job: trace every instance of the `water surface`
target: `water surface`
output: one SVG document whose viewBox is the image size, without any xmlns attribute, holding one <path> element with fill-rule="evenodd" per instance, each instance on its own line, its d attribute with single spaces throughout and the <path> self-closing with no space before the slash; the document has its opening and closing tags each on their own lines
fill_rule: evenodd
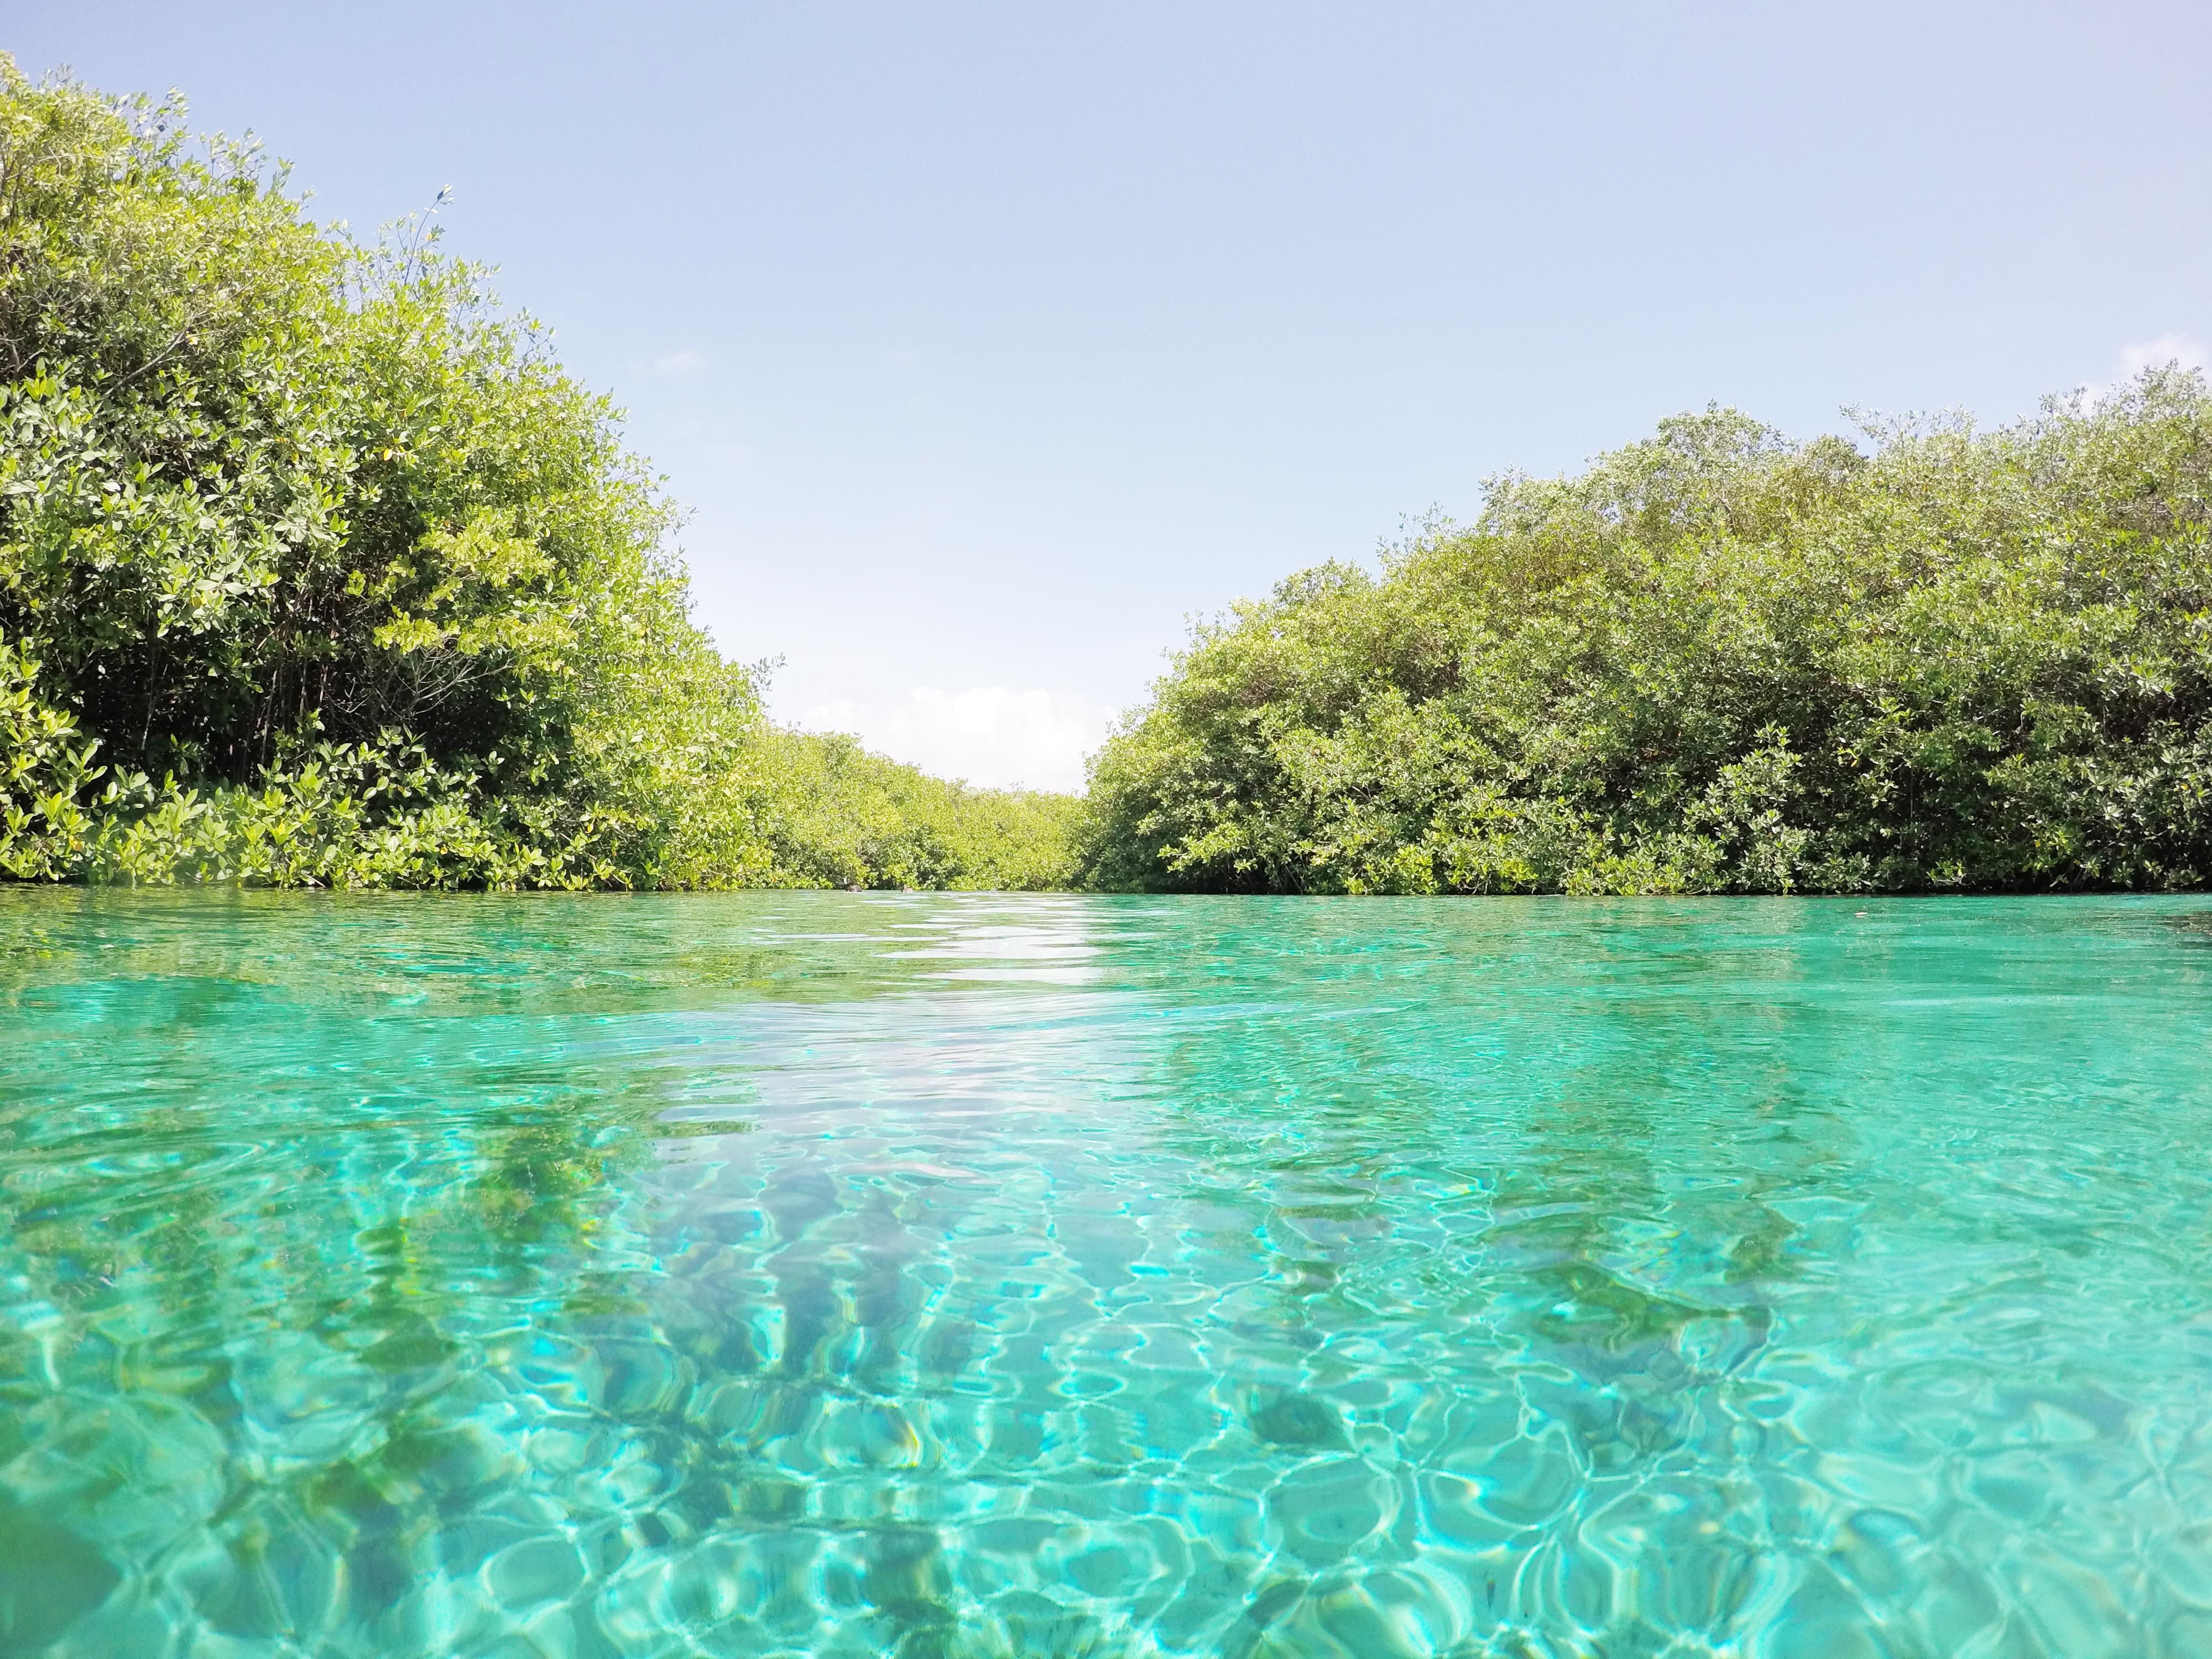
<svg viewBox="0 0 2212 1659">
<path fill-rule="evenodd" d="M 838 895 L 552 898 L 96 894 L 0 890 L 0 1654 L 71 1656 L 2202 1656 L 2212 1652 L 2212 939 L 2201 901 L 1692 902 L 1117 900 Z"/>
</svg>

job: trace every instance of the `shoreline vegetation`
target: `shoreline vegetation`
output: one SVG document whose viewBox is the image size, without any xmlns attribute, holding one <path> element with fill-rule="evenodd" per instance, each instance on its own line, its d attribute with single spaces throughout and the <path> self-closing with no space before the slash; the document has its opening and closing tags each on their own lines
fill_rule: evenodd
<svg viewBox="0 0 2212 1659">
<path fill-rule="evenodd" d="M 1269 892 L 1860 893 L 2197 890 L 2212 872 L 2212 400 L 2202 374 L 2169 366 L 2093 398 L 2049 398 L 2034 418 L 1978 434 L 1961 417 L 1864 425 L 1871 454 L 1837 436 L 1798 444 L 1731 410 L 1681 416 L 1571 479 L 1495 478 L 1474 525 L 1428 524 L 1385 557 L 1380 575 L 1337 564 L 1303 572 L 1197 635 L 1093 765 L 1079 872 L 1094 886 Z"/>
<path fill-rule="evenodd" d="M 315 223 L 252 145 L 188 137 L 180 104 L 110 100 L 69 81 L 35 85 L 0 57 L 0 875 L 20 879 L 414 887 L 1037 887 L 1065 884 L 1072 797 L 970 788 L 765 717 L 760 672 L 724 662 L 691 616 L 671 502 L 621 441 L 617 411 L 561 372 L 538 324 L 499 307 L 483 270 L 443 257 L 421 216 L 365 243 Z"/>
<path fill-rule="evenodd" d="M 692 618 L 672 503 L 623 443 L 617 411 L 562 373 L 538 324 L 498 304 L 483 270 L 443 257 L 422 216 L 366 241 L 317 224 L 253 146 L 188 135 L 180 104 L 108 99 L 70 81 L 33 84 L 0 58 L 0 879 L 431 888 L 912 887 L 1316 893 L 2028 891 L 2201 889 L 2212 870 L 2212 405 L 2203 376 L 2169 368 L 1990 433 L 1945 417 L 1796 442 L 1730 410 L 1682 416 L 1571 479 L 1494 478 L 1474 523 L 1425 522 L 1372 572 L 1331 563 L 1200 629 L 1095 758 L 1085 796 L 975 789 L 768 719 L 762 670 L 726 663 Z"/>
</svg>

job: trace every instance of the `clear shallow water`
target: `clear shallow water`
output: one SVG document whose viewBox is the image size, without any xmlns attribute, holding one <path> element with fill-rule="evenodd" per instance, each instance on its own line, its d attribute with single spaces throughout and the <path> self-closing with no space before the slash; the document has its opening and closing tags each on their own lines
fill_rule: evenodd
<svg viewBox="0 0 2212 1659">
<path fill-rule="evenodd" d="M 1319 1655 L 2206 1656 L 2212 1642 L 2212 941 L 2201 902 L 1262 902 L 844 896 L 387 899 L 0 891 L 0 1655 Z"/>
</svg>

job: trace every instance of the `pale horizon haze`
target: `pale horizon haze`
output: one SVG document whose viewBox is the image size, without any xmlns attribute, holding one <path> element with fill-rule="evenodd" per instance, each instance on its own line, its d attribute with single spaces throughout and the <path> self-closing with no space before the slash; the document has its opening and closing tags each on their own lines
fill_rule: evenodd
<svg viewBox="0 0 2212 1659">
<path fill-rule="evenodd" d="M 847 5 L 294 4 L 18 1 L 0 6 L 0 42 L 33 77 L 66 68 L 106 92 L 183 92 L 197 127 L 258 134 L 328 218 L 366 229 L 453 195 L 438 216 L 448 252 L 497 264 L 502 295 L 551 325 L 566 366 L 628 410 L 629 436 L 690 514 L 682 538 L 702 620 L 733 659 L 773 659 L 772 712 L 975 783 L 1072 788 L 1116 713 L 1140 698 L 1189 623 L 1323 559 L 1364 559 L 1425 514 L 1472 518 L 1486 476 L 1570 471 L 1682 410 L 1729 404 L 1802 437 L 1848 428 L 1839 410 L 1963 410 L 1991 424 L 2166 360 L 2203 366 L 2212 332 L 2212 8 L 2166 4 L 1577 5 Z"/>
</svg>

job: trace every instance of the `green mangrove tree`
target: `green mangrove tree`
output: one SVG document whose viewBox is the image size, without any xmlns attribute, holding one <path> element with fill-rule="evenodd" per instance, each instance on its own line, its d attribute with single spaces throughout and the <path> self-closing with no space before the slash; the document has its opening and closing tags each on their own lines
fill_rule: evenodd
<svg viewBox="0 0 2212 1659">
<path fill-rule="evenodd" d="M 1095 763 L 1081 842 L 1087 878 L 1107 887 L 1285 892 L 1826 892 L 2197 888 L 2212 871 L 2212 402 L 2201 375 L 2169 367 L 2098 398 L 2053 399 L 2026 422 L 1984 434 L 1948 419 L 1796 444 L 1731 410 L 1682 416 L 1572 479 L 1498 478 L 1474 525 L 1429 524 L 1369 572 L 1338 564 L 1306 571 L 1198 634 Z"/>
<path fill-rule="evenodd" d="M 368 244 L 315 222 L 253 146 L 188 136 L 178 105 L 109 100 L 69 81 L 34 85 L 0 56 L 0 875 L 22 879 L 233 879 L 285 884 L 452 886 L 1009 885 L 1062 879 L 1067 799 L 969 790 L 767 722 L 753 676 L 723 660 L 692 619 L 668 502 L 622 442 L 616 411 L 561 371 L 541 328 L 497 305 L 481 270 L 441 256 L 420 219 Z"/>
</svg>

